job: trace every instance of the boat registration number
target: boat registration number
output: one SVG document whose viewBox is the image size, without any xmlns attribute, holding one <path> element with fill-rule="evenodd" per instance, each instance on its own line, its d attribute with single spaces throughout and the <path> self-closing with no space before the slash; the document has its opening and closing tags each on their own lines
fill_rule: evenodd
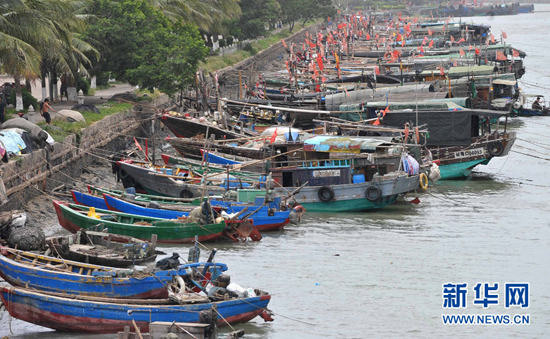
<svg viewBox="0 0 550 339">
<path fill-rule="evenodd" d="M 476 149 L 471 149 L 467 150 L 454 152 L 454 157 L 457 158 L 462 158 L 469 157 L 480 156 L 485 154 L 485 149 L 483 148 L 474 148 Z"/>
<path fill-rule="evenodd" d="M 329 177 L 340 176 L 340 170 L 325 170 L 319 171 L 321 170 L 315 170 L 317 171 L 313 171 L 313 177 L 317 178 L 322 177 Z"/>
</svg>

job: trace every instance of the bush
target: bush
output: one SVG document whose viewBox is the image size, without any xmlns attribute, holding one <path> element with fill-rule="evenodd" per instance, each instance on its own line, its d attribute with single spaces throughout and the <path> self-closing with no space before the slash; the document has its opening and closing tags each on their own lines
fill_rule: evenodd
<svg viewBox="0 0 550 339">
<path fill-rule="evenodd" d="M 227 44 L 226 45 L 226 40 L 224 39 L 220 39 L 218 41 L 219 43 L 219 47 L 222 48 L 226 46 Z"/>
<path fill-rule="evenodd" d="M 36 109 L 34 110 L 38 109 L 38 100 L 30 93 L 24 88 L 22 88 L 23 106 L 25 110 L 29 110 L 28 109 L 31 105 Z M 10 103 L 16 104 L 16 90 L 14 87 L 11 92 L 10 99 Z"/>
<path fill-rule="evenodd" d="M 110 77 L 110 73 L 108 72 L 100 72 L 96 74 L 95 73 L 96 79 L 96 85 L 99 86 L 106 86 L 110 85 L 108 83 Z"/>
<path fill-rule="evenodd" d="M 228 46 L 232 45 L 234 41 L 234 37 L 233 36 L 229 36 L 226 38 L 227 46 Z"/>
<path fill-rule="evenodd" d="M 79 77 L 76 84 L 77 92 L 78 93 L 81 89 L 83 93 L 85 95 L 89 95 L 90 85 L 90 80 L 86 78 L 82 77 Z"/>
<path fill-rule="evenodd" d="M 253 47 L 251 43 L 247 43 L 243 48 L 243 50 L 248 52 L 252 55 L 255 55 L 257 52 L 255 48 Z"/>
</svg>

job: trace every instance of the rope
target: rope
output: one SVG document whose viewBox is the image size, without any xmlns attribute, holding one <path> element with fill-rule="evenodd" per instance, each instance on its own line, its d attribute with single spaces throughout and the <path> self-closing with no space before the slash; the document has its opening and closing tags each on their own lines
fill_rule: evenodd
<svg viewBox="0 0 550 339">
<path fill-rule="evenodd" d="M 513 150 L 510 151 L 516 153 L 531 157 L 538 159 L 549 161 L 550 161 L 550 159 L 548 158 L 539 157 L 537 156 L 525 153 Z"/>
<path fill-rule="evenodd" d="M 227 320 L 219 313 L 217 309 L 213 308 L 213 309 L 219 316 L 232 330 L 232 331 L 236 331 L 235 330 Z M 243 300 L 243 301 L 247 302 L 244 300 Z"/>
</svg>

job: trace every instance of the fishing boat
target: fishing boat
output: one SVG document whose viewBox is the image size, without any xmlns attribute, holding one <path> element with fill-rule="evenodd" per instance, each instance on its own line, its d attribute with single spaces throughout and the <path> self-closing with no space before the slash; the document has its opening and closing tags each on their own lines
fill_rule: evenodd
<svg viewBox="0 0 550 339">
<path fill-rule="evenodd" d="M 76 233 L 71 235 L 51 237 L 47 238 L 46 242 L 53 254 L 56 254 L 65 259 L 99 265 L 113 267 L 127 267 L 135 265 L 140 265 L 147 262 L 155 260 L 156 256 L 155 250 L 157 241 L 156 235 L 153 235 L 150 241 L 145 241 L 130 237 L 109 233 L 92 231 L 81 229 Z"/>
<path fill-rule="evenodd" d="M 190 117 L 185 117 L 173 112 L 163 114 L 160 119 L 167 128 L 178 137 L 183 138 L 190 138 L 198 135 L 202 135 L 202 137 L 207 139 L 214 135 L 218 139 L 234 139 L 256 135 L 256 133 L 246 130 L 240 126 L 239 127 L 235 127 L 233 131 L 227 129 L 221 128 L 219 124 L 211 122 L 203 117 L 198 119 Z"/>
<path fill-rule="evenodd" d="M 247 322 L 259 315 L 266 310 L 271 298 L 269 294 L 244 298 L 237 298 L 221 301 L 211 302 L 208 298 L 194 295 L 179 299 L 179 304 L 169 299 L 151 300 L 120 299 L 77 296 L 70 298 L 61 294 L 53 293 L 45 293 L 18 287 L 2 287 L 0 291 L 3 303 L 11 316 L 15 318 L 41 326 L 61 331 L 92 333 L 115 333 L 119 331 L 123 331 L 125 326 L 133 327 L 133 323 L 144 332 L 149 331 L 149 324 L 155 321 L 196 323 L 200 322 L 200 312 L 215 307 L 218 314 L 218 326 Z"/>
<path fill-rule="evenodd" d="M 94 296 L 108 298 L 144 298 L 148 299 L 159 298 L 164 298 L 168 296 L 166 286 L 172 281 L 173 277 L 182 274 L 186 274 L 186 266 L 179 269 L 157 271 L 153 273 L 147 273 L 124 269 L 117 269 L 110 267 L 95 265 L 42 255 L 4 247 L 0 247 L 0 276 L 13 286 L 22 286 L 38 290 L 84 296 Z M 223 271 L 227 270 L 227 266 L 223 264 L 210 264 L 206 264 L 214 275 L 218 275 Z"/>
<path fill-rule="evenodd" d="M 201 225 L 197 223 L 189 223 L 183 220 L 168 220 L 157 218 L 146 217 L 100 209 L 95 209 L 95 216 L 88 216 L 94 214 L 89 207 L 62 202 L 54 200 L 53 203 L 61 226 L 73 233 L 75 233 L 82 228 L 87 229 L 95 225 L 102 224 L 111 233 L 134 237 L 142 240 L 151 238 L 156 233 L 159 243 L 193 243 L 197 234 L 199 242 L 213 241 L 221 237 L 226 227 L 226 223 L 222 219 L 214 223 Z"/>
<path fill-rule="evenodd" d="M 465 109 L 454 111 L 443 110 L 417 111 L 389 111 L 381 121 L 384 126 L 402 126 L 418 121 L 419 125 L 427 126 L 428 133 L 419 133 L 419 144 L 425 145 L 429 152 L 428 156 L 434 163 L 438 164 L 442 179 L 456 179 L 468 177 L 476 166 L 482 164 L 488 164 L 492 158 L 506 156 L 509 152 L 516 139 L 516 132 L 507 130 L 505 122 L 503 131 L 499 131 L 499 124 L 497 124 L 496 129 L 491 132 L 490 119 L 509 116 L 507 112 L 484 110 Z"/>
<path fill-rule="evenodd" d="M 97 208 L 102 208 L 99 206 L 103 206 L 112 211 L 116 211 L 124 213 L 164 219 L 175 219 L 189 216 L 189 212 L 184 212 L 179 210 L 144 207 L 115 197 L 109 194 L 103 194 L 103 198 L 93 196 L 75 191 L 71 191 L 75 203 Z M 224 208 L 220 206 L 220 210 L 223 208 L 227 213 L 231 214 L 240 213 L 248 219 L 252 220 L 255 227 L 259 232 L 281 230 L 290 221 L 292 210 L 282 211 L 275 211 L 266 206 L 261 205 L 257 206 L 252 206 L 244 204 L 227 204 Z M 198 206 L 190 206 L 190 208 L 195 208 Z M 211 202 L 215 209 L 215 203 Z M 249 210 L 243 212 L 244 209 Z M 81 201 L 86 201 L 86 204 Z"/>
<path fill-rule="evenodd" d="M 131 163 L 131 161 L 117 161 L 115 165 L 119 166 L 115 169 L 121 179 L 125 188 L 130 187 L 134 187 L 138 190 L 142 190 L 148 194 L 168 196 L 182 198 L 192 198 L 200 197 L 205 194 L 208 195 L 216 195 L 224 193 L 227 190 L 219 185 L 225 178 L 210 178 L 210 184 L 206 185 L 200 184 L 201 178 L 194 178 L 176 169 L 168 171 L 165 169 L 159 171 L 148 166 Z M 216 181 L 217 185 L 212 182 Z"/>
<path fill-rule="evenodd" d="M 289 216 L 292 211 L 272 211 L 266 206 L 252 206 L 250 209 L 249 206 L 230 205 L 228 208 L 228 213 L 244 213 L 246 208 L 250 213 L 246 214 L 246 218 L 252 220 L 255 227 L 258 231 L 266 231 L 281 230 L 284 226 L 290 222 Z M 139 206 L 116 198 L 104 193 L 104 199 L 109 210 L 139 215 L 148 216 L 166 219 L 171 219 L 187 217 L 190 213 L 170 210 L 150 208 Z"/>
</svg>

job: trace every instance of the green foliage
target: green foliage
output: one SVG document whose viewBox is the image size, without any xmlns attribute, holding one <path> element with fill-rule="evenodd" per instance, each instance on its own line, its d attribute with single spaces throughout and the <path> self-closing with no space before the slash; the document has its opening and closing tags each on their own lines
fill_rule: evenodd
<svg viewBox="0 0 550 339">
<path fill-rule="evenodd" d="M 243 50 L 250 53 L 250 55 L 254 55 L 258 53 L 257 52 L 255 48 L 253 47 L 251 43 L 247 43 L 243 48 Z"/>
<path fill-rule="evenodd" d="M 99 72 L 95 74 L 96 78 L 96 86 L 98 87 L 107 86 L 107 88 L 110 87 L 108 82 L 110 77 L 110 73 L 108 72 Z"/>
<path fill-rule="evenodd" d="M 304 26 L 310 19 L 319 18 L 334 17 L 336 13 L 336 9 L 331 0 L 278 0 L 281 7 L 283 21 L 289 24 L 289 29 L 291 33 L 295 22 L 301 21 Z"/>
<path fill-rule="evenodd" d="M 84 77 L 79 77 L 76 84 L 77 92 L 78 93 L 81 89 L 84 95 L 89 95 L 90 87 L 90 81 L 89 79 Z"/>
<path fill-rule="evenodd" d="M 168 94 L 178 91 L 194 80 L 194 74 L 199 62 L 207 56 L 208 50 L 204 45 L 204 41 L 195 27 L 180 21 L 171 21 L 159 11 L 143 0 L 123 0 L 119 1 L 97 0 L 94 12 L 99 19 L 88 29 L 86 35 L 90 41 L 97 41 L 102 47 L 102 72 L 109 71 L 116 79 L 151 90 L 157 88 Z"/>
<path fill-rule="evenodd" d="M 239 19 L 227 24 L 229 34 L 239 37 L 241 39 L 252 39 L 266 35 L 265 23 L 273 23 L 279 18 L 280 12 L 280 4 L 275 0 L 241 0 L 240 3 L 242 14 Z M 237 29 L 240 33 L 240 35 L 235 34 Z"/>
<path fill-rule="evenodd" d="M 31 105 L 36 109 L 38 109 L 38 100 L 30 93 L 24 88 L 22 88 L 23 106 L 24 110 L 28 110 Z M 10 96 L 10 103 L 15 104 L 16 100 L 16 90 L 12 89 Z"/>
</svg>

